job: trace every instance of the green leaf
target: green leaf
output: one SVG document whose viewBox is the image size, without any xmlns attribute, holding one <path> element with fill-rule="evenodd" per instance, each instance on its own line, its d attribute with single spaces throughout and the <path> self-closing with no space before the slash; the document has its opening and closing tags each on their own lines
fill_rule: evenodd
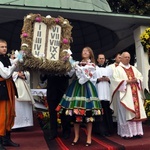
<svg viewBox="0 0 150 150">
<path fill-rule="evenodd" d="M 150 94 L 146 88 L 145 87 L 144 92 L 145 98 L 148 100 L 150 100 Z"/>
</svg>

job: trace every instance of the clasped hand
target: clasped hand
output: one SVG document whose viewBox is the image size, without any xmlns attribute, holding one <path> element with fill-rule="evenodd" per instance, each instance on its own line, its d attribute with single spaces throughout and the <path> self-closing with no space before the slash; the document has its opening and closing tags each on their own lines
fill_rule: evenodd
<svg viewBox="0 0 150 150">
<path fill-rule="evenodd" d="M 25 76 L 23 72 L 18 72 L 18 77 L 22 79 L 25 79 Z"/>
<path fill-rule="evenodd" d="M 109 78 L 105 76 L 104 76 L 100 78 L 98 78 L 99 83 L 101 81 L 108 81 L 109 83 Z"/>
<path fill-rule="evenodd" d="M 137 78 L 132 78 L 134 79 L 127 80 L 127 84 L 136 83 L 137 83 Z"/>
</svg>

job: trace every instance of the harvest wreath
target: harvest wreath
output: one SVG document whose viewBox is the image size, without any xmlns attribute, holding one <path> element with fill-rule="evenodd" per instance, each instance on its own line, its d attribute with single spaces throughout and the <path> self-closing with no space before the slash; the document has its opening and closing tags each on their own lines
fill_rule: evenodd
<svg viewBox="0 0 150 150">
<path fill-rule="evenodd" d="M 71 67 L 69 60 L 69 56 L 67 52 L 68 49 L 70 49 L 70 44 L 72 41 L 71 33 L 72 27 L 67 19 L 64 19 L 64 18 L 60 16 L 56 18 L 52 17 L 49 15 L 45 17 L 44 17 L 39 14 L 29 14 L 24 18 L 24 22 L 22 30 L 21 39 L 21 50 L 23 53 L 23 62 L 19 64 L 22 69 L 30 70 L 28 69 L 35 70 L 39 70 L 43 72 L 47 72 L 50 74 L 56 74 L 60 75 L 65 73 L 69 71 Z"/>
</svg>

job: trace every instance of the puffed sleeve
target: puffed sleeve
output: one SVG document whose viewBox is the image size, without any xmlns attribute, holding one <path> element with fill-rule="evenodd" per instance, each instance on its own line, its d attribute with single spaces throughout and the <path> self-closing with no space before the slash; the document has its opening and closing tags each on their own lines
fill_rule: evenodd
<svg viewBox="0 0 150 150">
<path fill-rule="evenodd" d="M 83 84 L 90 80 L 94 85 L 96 82 L 96 69 L 94 65 L 92 64 L 87 64 L 89 65 L 81 66 L 77 65 L 76 70 L 76 76 L 78 77 L 80 85 L 81 84 Z"/>
<path fill-rule="evenodd" d="M 0 62 L 0 74 L 3 78 L 7 79 L 12 76 L 12 74 L 16 67 L 16 66 L 14 63 L 13 65 L 8 67 L 9 68 L 5 67 L 4 66 L 2 62 Z"/>
</svg>

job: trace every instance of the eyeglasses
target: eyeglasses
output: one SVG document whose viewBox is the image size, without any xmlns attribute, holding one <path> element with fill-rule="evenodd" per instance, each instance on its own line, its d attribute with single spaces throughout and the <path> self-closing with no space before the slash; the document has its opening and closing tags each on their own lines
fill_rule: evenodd
<svg viewBox="0 0 150 150">
<path fill-rule="evenodd" d="M 0 48 L 7 48 L 7 46 L 0 46 Z"/>
</svg>

